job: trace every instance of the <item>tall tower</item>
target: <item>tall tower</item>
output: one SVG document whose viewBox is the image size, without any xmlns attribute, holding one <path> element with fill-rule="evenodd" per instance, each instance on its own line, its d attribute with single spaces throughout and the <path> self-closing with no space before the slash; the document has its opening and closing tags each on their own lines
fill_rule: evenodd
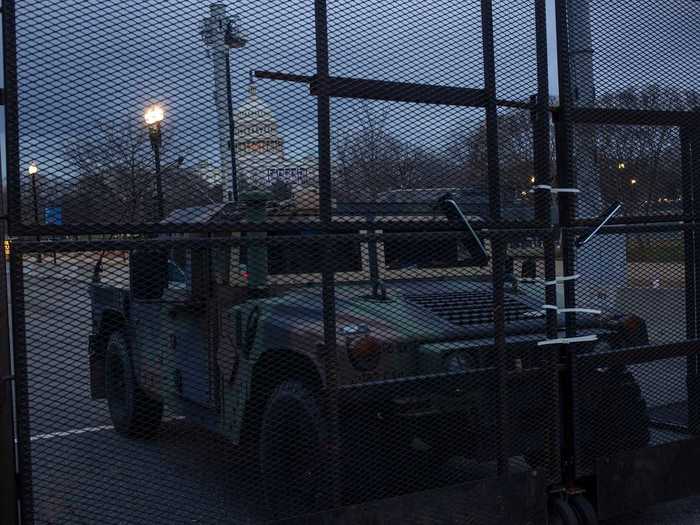
<svg viewBox="0 0 700 525">
<path fill-rule="evenodd" d="M 576 269 L 582 277 L 577 283 L 577 300 L 580 304 L 589 305 L 605 309 L 613 306 L 619 289 L 625 286 L 627 270 L 625 235 L 601 235 L 598 241 L 583 247 L 577 252 Z M 590 0 L 567 0 L 567 10 L 569 19 L 570 65 L 573 82 L 574 104 L 579 107 L 595 107 L 596 99 L 594 76 L 594 57 Z M 574 162 L 577 175 L 577 185 L 582 191 L 578 198 L 578 208 L 592 216 L 602 213 L 604 209 L 600 171 L 595 160 L 596 152 L 595 132 L 591 127 L 579 126 L 575 132 L 576 152 Z"/>
<path fill-rule="evenodd" d="M 239 31 L 236 18 L 227 16 L 227 4 L 215 3 L 210 6 L 210 14 L 204 20 L 201 32 L 205 45 L 209 47 L 214 71 L 214 97 L 217 119 L 219 149 L 224 199 L 229 201 L 237 200 L 238 186 L 236 172 L 234 141 L 234 127 L 230 72 L 230 50 L 245 47 L 246 39 Z"/>
</svg>

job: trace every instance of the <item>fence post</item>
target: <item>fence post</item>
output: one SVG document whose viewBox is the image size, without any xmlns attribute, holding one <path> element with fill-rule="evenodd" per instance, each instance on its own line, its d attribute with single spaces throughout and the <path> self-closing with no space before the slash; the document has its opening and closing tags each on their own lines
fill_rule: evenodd
<svg viewBox="0 0 700 525">
<path fill-rule="evenodd" d="M 4 523 L 8 525 L 15 525 L 19 523 L 18 519 L 15 453 L 14 445 L 13 374 L 9 332 L 10 331 L 5 249 L 6 231 L 5 221 L 0 221 L 0 240 L 3 246 L 0 255 L 0 515 Z"/>
</svg>

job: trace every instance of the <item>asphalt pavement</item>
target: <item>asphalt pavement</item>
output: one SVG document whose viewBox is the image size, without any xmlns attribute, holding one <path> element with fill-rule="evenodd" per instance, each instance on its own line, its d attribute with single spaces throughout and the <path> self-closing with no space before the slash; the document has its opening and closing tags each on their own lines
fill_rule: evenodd
<svg viewBox="0 0 700 525">
<path fill-rule="evenodd" d="M 90 400 L 88 378 L 87 337 L 90 330 L 90 308 L 87 285 L 92 267 L 91 259 L 82 264 L 51 268 L 51 262 L 27 265 L 25 276 L 25 305 L 29 376 L 30 451 L 24 451 L 25 466 L 31 464 L 34 522 L 41 525 L 85 524 L 178 524 L 259 523 L 265 516 L 258 475 L 243 459 L 237 449 L 222 439 L 183 420 L 176 414 L 167 413 L 160 435 L 151 440 L 128 440 L 113 431 L 105 402 Z M 615 521 L 619 525 L 687 525 L 700 523 L 700 496 L 657 506 Z M 107 280 L 122 282 L 127 278 L 122 265 L 116 263 L 105 271 Z"/>
</svg>

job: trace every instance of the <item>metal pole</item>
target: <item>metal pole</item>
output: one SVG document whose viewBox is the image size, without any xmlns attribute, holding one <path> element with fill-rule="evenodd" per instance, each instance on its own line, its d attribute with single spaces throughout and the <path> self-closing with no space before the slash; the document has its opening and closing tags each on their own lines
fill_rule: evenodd
<svg viewBox="0 0 700 525">
<path fill-rule="evenodd" d="M 23 255 L 11 250 L 10 255 L 10 280 L 12 303 L 12 337 L 14 364 L 14 375 L 16 408 L 17 464 L 19 475 L 19 483 L 18 490 L 20 502 L 21 523 L 34 523 L 34 502 L 32 469 L 33 465 L 31 456 L 32 450 L 30 441 L 31 429 L 28 375 L 28 354 L 25 317 L 25 297 L 24 286 Z"/>
<path fill-rule="evenodd" d="M 550 167 L 550 128 L 547 33 L 546 0 L 536 0 L 535 7 L 538 94 L 532 98 L 533 152 L 535 184 L 552 185 L 552 175 Z M 544 388 L 545 413 L 544 438 L 545 457 L 541 458 L 546 466 L 549 481 L 558 480 L 561 473 L 560 446 L 559 354 L 558 348 L 550 348 L 545 355 L 546 376 Z M 552 227 L 552 201 L 551 192 L 539 191 L 535 196 L 535 217 L 537 222 L 548 227 Z M 552 282 L 556 276 L 556 248 L 554 235 L 549 235 L 545 238 L 543 247 L 545 280 Z M 556 338 L 558 333 L 558 322 L 556 310 L 546 310 L 546 338 Z M 550 304 L 557 304 L 557 286 L 546 286 L 545 291 L 545 303 Z"/>
<path fill-rule="evenodd" d="M 559 182 L 563 187 L 574 187 L 576 183 L 576 173 L 574 169 L 574 157 L 573 126 L 571 116 L 574 89 L 571 77 L 572 73 L 569 58 L 569 16 L 567 0 L 555 0 L 556 20 L 556 34 L 560 109 L 555 128 L 557 153 L 557 167 Z M 576 415 L 575 392 L 576 384 L 575 355 L 565 346 L 560 350 L 568 365 L 567 373 L 561 376 L 562 433 L 563 435 L 561 451 L 562 475 L 565 482 L 576 478 L 576 453 L 575 439 Z M 576 196 L 572 193 L 564 193 L 559 196 L 559 223 L 564 226 L 561 243 L 564 275 L 568 276 L 576 274 L 575 234 L 568 228 L 574 224 L 576 213 Z M 573 280 L 567 280 L 564 284 L 565 307 L 573 308 L 576 302 L 576 288 Z M 566 337 L 573 337 L 576 332 L 576 317 L 574 312 L 565 313 Z"/>
<path fill-rule="evenodd" d="M 8 235 L 14 235 L 13 228 L 22 227 L 22 200 L 19 149 L 19 128 L 16 43 L 15 6 L 15 0 L 3 0 L 2 5 L 2 16 L 4 85 L 5 133 L 6 150 L 7 188 Z"/>
<path fill-rule="evenodd" d="M 164 207 L 162 187 L 161 164 L 160 152 L 161 146 L 161 127 L 159 122 L 149 128 L 149 134 L 155 159 L 156 190 L 157 192 L 158 220 L 163 220 L 165 216 L 164 211 Z"/>
<path fill-rule="evenodd" d="M 235 166 L 235 142 L 233 120 L 233 108 L 230 72 L 230 48 L 243 48 L 246 44 L 246 39 L 238 30 L 233 19 L 227 15 L 227 6 L 222 3 L 215 3 L 210 5 L 209 16 L 204 19 L 204 24 L 202 33 L 205 45 L 211 48 L 211 56 L 214 69 L 214 88 L 215 106 L 217 117 L 218 138 L 221 169 L 223 200 L 234 201 L 238 199 L 238 184 Z"/>
<path fill-rule="evenodd" d="M 324 367 L 326 374 L 326 384 L 324 400 L 324 406 L 328 428 L 327 464 L 329 468 L 330 494 L 329 502 L 334 508 L 340 504 L 342 493 L 340 469 L 341 454 L 338 415 L 337 382 L 337 370 L 335 300 L 335 276 L 333 270 L 333 255 L 327 242 L 322 248 L 322 288 L 324 347 Z M 328 92 L 329 64 L 327 15 L 326 0 L 315 0 L 315 23 L 316 67 L 318 83 L 317 110 L 319 173 L 319 213 L 322 224 L 327 228 L 332 222 L 330 99 Z"/>
<path fill-rule="evenodd" d="M 229 201 L 238 202 L 238 188 L 236 164 L 235 137 L 235 125 L 233 111 L 233 104 L 231 78 L 230 51 L 227 51 L 226 56 L 226 78 L 227 98 L 228 110 L 229 132 L 229 142 L 231 169 L 231 194 L 229 197 Z"/>
<path fill-rule="evenodd" d="M 6 232 L 6 224 L 3 220 L 0 224 L 0 240 L 3 246 L 0 255 L 0 514 L 3 518 L 3 522 L 12 525 L 19 523 L 17 503 L 16 464 L 14 441 L 13 379 L 13 374 L 9 333 L 10 329 L 5 250 Z"/>
<path fill-rule="evenodd" d="M 32 187 L 33 200 L 34 218 L 34 222 L 38 227 L 39 223 L 38 196 L 37 192 L 36 179 L 37 174 L 35 173 L 30 175 L 31 179 Z M 36 256 L 36 261 L 41 264 L 42 261 L 42 255 L 39 251 Z M 40 241 L 40 237 L 38 234 L 35 240 Z"/>
<path fill-rule="evenodd" d="M 578 284 L 580 295 L 586 301 L 586 305 L 604 308 L 613 306 L 617 289 L 626 283 L 626 252 L 624 236 L 609 235 L 604 237 L 604 246 L 599 245 L 580 250 L 576 255 L 578 272 L 583 276 Z M 571 77 L 571 105 L 581 107 L 594 107 L 596 99 L 593 60 L 594 55 L 591 22 L 591 0 L 566 0 L 566 5 L 568 20 L 568 58 Z M 577 197 L 577 209 L 589 216 L 597 216 L 604 208 L 601 180 L 596 158 L 596 135 L 594 126 L 579 126 L 572 130 L 576 186 L 584 191 Z M 634 203 L 636 197 L 636 192 L 633 186 L 631 198 Z"/>
<path fill-rule="evenodd" d="M 497 467 L 499 476 L 507 474 L 509 469 L 510 441 L 509 433 L 507 359 L 505 347 L 505 312 L 504 308 L 505 298 L 504 284 L 505 274 L 505 260 L 507 244 L 503 237 L 494 236 L 491 241 L 493 258 L 492 263 L 493 306 L 494 322 L 494 342 L 498 363 L 498 448 Z M 497 222 L 501 220 L 501 205 L 498 135 L 498 117 L 497 110 L 494 35 L 492 5 L 491 0 L 481 0 L 482 45 L 484 86 L 486 94 L 486 134 L 490 219 Z"/>
</svg>

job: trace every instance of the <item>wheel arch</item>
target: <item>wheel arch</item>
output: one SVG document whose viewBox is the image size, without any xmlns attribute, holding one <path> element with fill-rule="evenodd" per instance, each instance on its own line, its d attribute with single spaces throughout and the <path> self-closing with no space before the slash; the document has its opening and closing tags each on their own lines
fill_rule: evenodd
<svg viewBox="0 0 700 525">
<path fill-rule="evenodd" d="M 246 405 L 241 434 L 241 442 L 250 444 L 255 442 L 261 419 L 267 400 L 276 387 L 282 382 L 289 379 L 297 379 L 302 381 L 311 388 L 315 393 L 319 393 L 324 387 L 323 375 L 318 364 L 308 355 L 298 351 L 284 348 L 266 350 L 255 363 L 251 371 L 250 396 Z"/>
</svg>

